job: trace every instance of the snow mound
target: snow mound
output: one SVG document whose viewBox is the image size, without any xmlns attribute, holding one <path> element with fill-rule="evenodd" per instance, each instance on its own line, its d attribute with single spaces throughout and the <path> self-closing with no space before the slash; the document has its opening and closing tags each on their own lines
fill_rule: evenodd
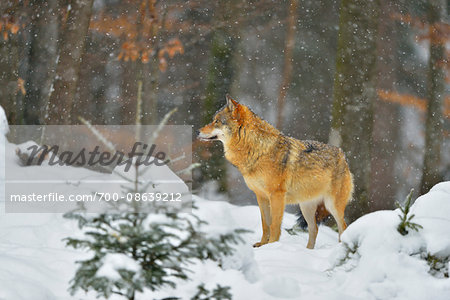
<svg viewBox="0 0 450 300">
<path fill-rule="evenodd" d="M 423 229 L 419 232 L 425 242 L 427 252 L 438 257 L 450 257 L 450 182 L 442 182 L 433 187 L 430 192 L 417 199 L 411 209 L 411 213 L 415 215 L 414 220 L 417 223 L 423 226 Z"/>
<path fill-rule="evenodd" d="M 4 193 L 4 183 L 5 173 L 4 175 L 5 169 L 4 163 L 5 151 L 5 144 L 6 140 L 5 136 L 9 131 L 8 124 L 5 112 L 2 107 L 1 105 L 0 108 L 0 191 L 1 195 L 5 194 Z M 0 203 L 2 202 L 1 200 L 2 195 L 0 198 Z"/>
<path fill-rule="evenodd" d="M 75 260 L 85 258 L 86 254 L 73 252 L 65 248 L 62 239 L 77 231 L 76 224 L 63 219 L 61 215 L 45 214 L 6 214 L 0 211 L 0 299 L 5 300 L 14 299 L 21 300 L 34 299 L 38 300 L 49 299 L 68 299 L 72 298 L 67 290 L 68 286 L 68 281 L 72 278 L 75 271 Z"/>
<path fill-rule="evenodd" d="M 437 185 L 427 194 L 418 198 L 411 208 L 410 214 L 416 214 L 412 221 L 424 227 L 417 232 L 410 229 L 406 236 L 402 236 L 397 230 L 399 219 L 400 210 L 390 211 L 379 211 L 363 216 L 350 225 L 342 236 L 342 245 L 331 255 L 335 265 L 333 276 L 340 284 L 339 290 L 343 291 L 344 293 L 354 291 L 354 296 L 363 299 L 449 299 L 450 291 L 450 280 L 433 277 L 429 272 L 430 268 L 426 259 L 428 255 L 445 258 L 450 255 L 450 182 L 445 182 Z"/>
<path fill-rule="evenodd" d="M 155 185 L 151 185 L 147 187 L 147 192 L 153 192 L 180 193 L 183 195 L 189 194 L 189 189 L 182 179 L 173 172 L 163 161 L 152 158 L 159 163 L 158 165 L 152 164 L 148 166 L 142 165 L 138 173 L 139 180 L 143 183 L 155 183 Z M 133 159 L 132 163 L 133 167 L 129 168 L 128 164 L 119 165 L 115 167 L 113 175 L 118 175 L 123 178 L 127 178 L 133 182 L 136 175 L 136 169 L 134 166 L 136 159 Z"/>
<path fill-rule="evenodd" d="M 295 298 L 300 299 L 300 287 L 298 281 L 294 278 L 282 276 L 278 276 L 274 277 L 270 276 L 262 280 L 263 289 L 266 293 L 275 297 L 280 298 Z"/>
<path fill-rule="evenodd" d="M 9 130 L 7 118 L 4 110 L 1 105 L 0 108 L 0 135 L 4 136 L 5 135 L 9 132 Z"/>
</svg>

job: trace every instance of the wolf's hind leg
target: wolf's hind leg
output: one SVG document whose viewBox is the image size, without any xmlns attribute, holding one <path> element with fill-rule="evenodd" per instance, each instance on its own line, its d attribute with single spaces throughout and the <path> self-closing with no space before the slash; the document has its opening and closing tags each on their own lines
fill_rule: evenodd
<svg viewBox="0 0 450 300">
<path fill-rule="evenodd" d="M 269 202 L 266 196 L 256 194 L 258 205 L 260 209 L 261 216 L 262 228 L 263 233 L 262 234 L 261 241 L 254 244 L 253 247 L 259 247 L 263 245 L 268 243 L 270 234 L 270 227 L 269 229 L 271 219 L 270 218 L 270 211 Z"/>
<path fill-rule="evenodd" d="M 347 227 L 346 223 L 344 219 L 345 207 L 345 205 L 335 205 L 338 203 L 339 199 L 334 199 L 330 198 L 332 199 L 326 199 L 324 203 L 327 210 L 328 210 L 335 220 L 337 224 L 339 233 L 339 243 L 341 240 L 341 235 L 346 228 Z"/>
<path fill-rule="evenodd" d="M 304 217 L 308 225 L 308 230 L 309 236 L 308 241 L 307 248 L 312 249 L 314 248 L 318 231 L 318 227 L 316 222 L 316 218 L 315 216 L 318 204 L 314 201 L 309 201 L 311 202 L 304 202 L 300 203 L 300 207 L 302 214 Z"/>
<path fill-rule="evenodd" d="M 334 187 L 331 194 L 329 198 L 325 200 L 324 204 L 327 209 L 333 216 L 338 226 L 339 234 L 339 241 L 341 241 L 341 236 L 343 232 L 347 226 L 344 219 L 345 209 L 348 203 L 352 197 L 354 187 L 353 182 L 353 177 L 349 170 L 345 162 L 340 168 L 343 172 L 341 172 L 336 176 L 335 180 L 332 185 Z"/>
</svg>

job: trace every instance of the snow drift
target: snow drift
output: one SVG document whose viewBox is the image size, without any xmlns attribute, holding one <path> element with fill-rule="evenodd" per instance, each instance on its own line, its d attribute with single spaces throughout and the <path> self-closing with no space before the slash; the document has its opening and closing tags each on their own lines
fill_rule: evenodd
<svg viewBox="0 0 450 300">
<path fill-rule="evenodd" d="M 365 215 L 351 224 L 342 236 L 342 243 L 335 252 L 334 271 L 332 276 L 341 282 L 341 291 L 349 292 L 361 299 L 450 299 L 450 281 L 448 277 L 450 250 L 450 182 L 445 182 L 437 185 L 427 194 L 418 198 L 411 208 L 411 213 L 416 216 L 411 220 L 423 227 L 417 231 L 411 230 L 405 237 L 397 231 L 400 210 L 390 211 L 380 211 Z M 436 261 L 443 265 L 438 266 Z"/>
</svg>

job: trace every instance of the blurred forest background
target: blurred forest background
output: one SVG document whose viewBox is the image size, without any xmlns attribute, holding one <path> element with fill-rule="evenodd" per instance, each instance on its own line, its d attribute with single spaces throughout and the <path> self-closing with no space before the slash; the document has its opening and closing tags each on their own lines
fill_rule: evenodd
<svg viewBox="0 0 450 300">
<path fill-rule="evenodd" d="M 194 131 L 210 121 L 216 110 L 223 106 L 227 92 L 288 135 L 301 139 L 312 139 L 339 145 L 344 149 L 355 177 L 356 193 L 349 215 L 350 220 L 370 211 L 393 207 L 396 200 L 403 199 L 411 187 L 424 194 L 435 182 L 450 180 L 450 113 L 448 56 L 450 47 L 449 1 L 441 0 L 366 0 L 288 0 L 284 1 L 202 0 L 1 0 L 0 5 L 0 105 L 5 109 L 10 124 L 77 124 L 79 115 L 95 124 L 134 124 L 139 86 L 142 92 L 142 124 L 157 124 L 172 108 L 179 107 L 170 124 L 193 125 Z M 194 171 L 194 189 L 212 199 L 221 198 L 236 204 L 256 203 L 254 195 L 247 189 L 239 172 L 224 160 L 221 145 L 200 143 L 193 137 L 194 160 L 202 163 L 202 167 Z"/>
</svg>

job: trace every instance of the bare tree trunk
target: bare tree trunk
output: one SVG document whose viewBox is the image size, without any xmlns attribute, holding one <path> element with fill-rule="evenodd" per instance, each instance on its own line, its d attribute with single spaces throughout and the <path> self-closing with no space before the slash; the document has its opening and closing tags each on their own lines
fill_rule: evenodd
<svg viewBox="0 0 450 300">
<path fill-rule="evenodd" d="M 350 222 L 370 211 L 369 197 L 370 193 L 371 151 L 373 120 L 373 103 L 376 98 L 376 48 L 377 22 L 380 4 L 376 1 L 350 0 L 344 0 L 341 4 L 340 21 L 334 90 L 334 99 L 332 117 L 332 126 L 330 134 L 330 143 L 342 147 L 345 153 L 354 177 L 355 185 L 354 201 L 350 203 L 347 214 Z"/>
<path fill-rule="evenodd" d="M 53 84 L 54 86 L 50 96 L 46 121 L 47 124 L 70 124 L 76 121 L 72 113 L 73 106 L 77 85 L 82 56 L 84 52 L 86 36 L 88 31 L 92 8 L 93 0 L 75 0 L 71 2 L 71 6 L 65 27 L 60 37 L 58 64 L 56 70 L 56 77 Z"/>
<path fill-rule="evenodd" d="M 54 78 L 54 74 L 56 65 L 58 30 L 58 1 L 54 0 L 46 1 L 42 0 L 31 1 L 32 14 L 31 35 L 30 33 L 31 43 L 29 57 L 29 69 L 27 79 L 27 93 L 25 97 L 24 114 L 24 119 L 26 124 L 43 124 L 44 120 L 45 108 L 47 105 L 51 84 Z"/>
<path fill-rule="evenodd" d="M 147 33 L 143 32 L 143 22 L 147 16 L 154 19 L 160 17 L 156 12 L 155 1 L 142 1 L 140 8 L 140 16 L 137 23 L 138 42 L 149 45 L 154 45 L 154 53 L 146 64 L 140 58 L 136 62 L 136 83 L 141 82 L 143 83 L 142 106 L 141 116 L 139 116 L 143 125 L 156 125 L 158 121 L 157 100 L 157 90 L 160 70 L 159 69 L 159 64 L 158 53 L 160 48 L 157 41 L 161 40 L 160 32 L 161 30 L 158 25 L 158 21 L 154 20 L 153 24 Z M 161 16 L 162 20 L 161 24 L 164 24 L 167 6 L 165 6 Z"/>
<path fill-rule="evenodd" d="M 18 77 L 18 62 L 19 50 L 17 44 L 17 36 L 12 36 L 9 41 L 0 40 L 0 104 L 4 109 L 9 122 L 7 123 L 16 125 L 21 123 L 20 113 L 18 109 L 16 101 Z"/>
<path fill-rule="evenodd" d="M 443 180 L 443 177 L 440 171 L 441 155 L 441 146 L 443 139 L 443 105 L 445 89 L 445 72 L 443 63 L 445 60 L 445 43 L 441 33 L 439 31 L 438 27 L 444 20 L 444 16 L 447 16 L 447 10 L 446 1 L 442 0 L 428 0 L 428 16 L 430 43 L 430 49 L 428 79 L 428 94 L 426 126 L 425 131 L 425 150 L 423 166 L 423 171 L 420 190 L 421 195 L 427 193 L 432 186 Z"/>
<path fill-rule="evenodd" d="M 121 92 L 122 92 L 121 99 L 122 97 L 121 110 L 121 124 L 126 125 L 135 124 L 136 108 L 137 88 L 136 75 L 134 69 L 135 65 L 127 62 L 122 62 L 123 74 L 121 78 L 122 82 Z"/>
<path fill-rule="evenodd" d="M 19 42 L 20 38 L 19 37 L 22 33 L 20 30 L 18 34 L 9 34 L 7 40 L 0 36 L 0 105 L 4 108 L 9 124 L 19 125 L 23 123 L 22 112 L 22 107 L 17 101 L 18 99 L 17 94 L 21 92 L 18 89 L 20 53 Z M 0 1 L 0 15 L 8 15 L 12 18 L 16 18 L 20 13 L 17 2 L 9 0 L 10 1 Z"/>
<path fill-rule="evenodd" d="M 158 66 L 159 64 L 157 55 L 155 55 L 148 64 L 144 64 L 140 62 L 142 70 L 141 69 L 142 74 L 141 77 L 144 83 L 143 90 L 142 115 L 142 124 L 147 125 L 154 125 L 158 124 L 158 109 L 157 104 L 158 88 L 158 84 L 160 71 Z"/>
<path fill-rule="evenodd" d="M 278 98 L 278 109 L 276 123 L 276 127 L 280 130 L 282 130 L 284 117 L 284 112 L 285 100 L 288 88 L 291 82 L 292 72 L 292 61 L 293 53 L 295 42 L 295 38 L 296 26 L 298 15 L 298 0 L 291 0 L 289 6 L 289 11 L 287 31 L 285 43 L 284 54 L 284 61 L 282 79 L 279 91 Z"/>
<path fill-rule="evenodd" d="M 401 118 L 399 106 L 383 101 L 376 101 L 374 104 L 374 112 L 373 145 L 373 156 L 378 157 L 372 161 L 371 170 L 371 197 L 374 210 L 394 209 L 401 180 L 399 176 L 397 160 L 399 159 L 400 142 L 401 138 L 400 133 L 400 128 L 398 120 Z M 392 13 L 400 13 L 399 5 L 389 0 L 379 0 L 380 4 L 380 11 L 389 11 L 391 14 L 380 14 L 379 20 L 377 46 L 377 54 L 378 58 L 377 65 L 377 89 L 388 90 L 395 90 L 394 83 L 399 81 L 398 70 L 401 70 L 401 64 L 395 52 L 399 50 L 400 36 L 402 33 L 398 31 L 399 23 L 392 17 Z"/>
<path fill-rule="evenodd" d="M 212 39 L 211 50 L 211 55 L 209 69 L 207 75 L 206 97 L 204 101 L 204 124 L 210 123 L 214 115 L 224 104 L 225 100 L 225 96 L 229 91 L 231 86 L 233 75 L 232 58 L 235 45 L 235 41 L 228 31 L 220 30 L 216 30 Z M 222 147 L 218 142 L 207 146 L 212 156 L 201 166 L 202 177 L 199 181 L 216 180 L 219 186 L 218 191 L 224 193 L 228 191 L 227 176 L 227 167 Z"/>
</svg>

